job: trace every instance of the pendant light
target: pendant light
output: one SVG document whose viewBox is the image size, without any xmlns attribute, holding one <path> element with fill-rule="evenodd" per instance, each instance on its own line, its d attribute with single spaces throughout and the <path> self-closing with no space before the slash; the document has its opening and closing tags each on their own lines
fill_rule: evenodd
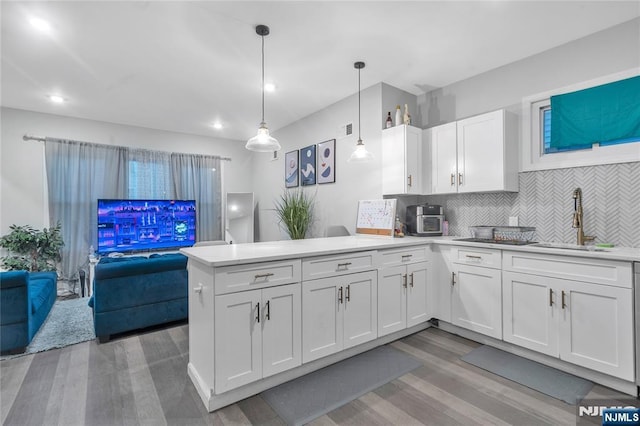
<svg viewBox="0 0 640 426">
<path fill-rule="evenodd" d="M 245 148 L 252 151 L 261 152 L 271 152 L 280 150 L 281 146 L 276 139 L 269 135 L 269 131 L 264 118 L 264 95 L 265 91 L 264 86 L 264 37 L 270 33 L 268 25 L 257 25 L 255 29 L 256 33 L 261 36 L 262 42 L 262 119 L 256 136 L 253 137 L 247 141 Z"/>
<path fill-rule="evenodd" d="M 354 68 L 358 69 L 358 140 L 355 149 L 348 160 L 348 162 L 365 162 L 373 160 L 373 156 L 366 148 L 361 138 L 361 117 L 360 84 L 360 70 L 365 67 L 365 63 L 359 61 L 354 63 Z"/>
</svg>

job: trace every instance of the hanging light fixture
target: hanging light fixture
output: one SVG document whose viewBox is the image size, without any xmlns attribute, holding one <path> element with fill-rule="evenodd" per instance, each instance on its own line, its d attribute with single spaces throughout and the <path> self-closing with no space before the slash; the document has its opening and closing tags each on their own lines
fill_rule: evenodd
<svg viewBox="0 0 640 426">
<path fill-rule="evenodd" d="M 268 25 L 257 25 L 255 29 L 256 33 L 261 36 L 262 42 L 262 119 L 256 136 L 253 137 L 247 141 L 245 148 L 252 151 L 263 152 L 268 152 L 277 151 L 282 148 L 276 139 L 269 135 L 269 131 L 264 118 L 264 95 L 265 91 L 264 76 L 264 37 L 270 33 Z"/>
<path fill-rule="evenodd" d="M 365 67 L 365 63 L 360 61 L 354 63 L 354 68 L 358 69 L 358 140 L 355 149 L 348 160 L 348 162 L 365 162 L 369 161 L 373 159 L 373 155 L 367 150 L 361 138 L 361 117 L 360 84 L 360 70 Z"/>
</svg>

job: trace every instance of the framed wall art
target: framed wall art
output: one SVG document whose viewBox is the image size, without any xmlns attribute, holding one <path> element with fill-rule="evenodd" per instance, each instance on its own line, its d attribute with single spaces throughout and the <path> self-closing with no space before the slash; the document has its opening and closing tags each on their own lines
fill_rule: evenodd
<svg viewBox="0 0 640 426">
<path fill-rule="evenodd" d="M 318 171 L 317 182 L 318 184 L 331 183 L 335 183 L 335 138 L 318 144 L 317 157 L 318 155 Z"/>
<path fill-rule="evenodd" d="M 299 185 L 298 168 L 298 150 L 294 150 L 286 153 L 285 156 L 285 188 L 297 187 Z"/>
<path fill-rule="evenodd" d="M 300 150 L 300 181 L 302 186 L 312 185 L 316 184 L 316 145 L 310 145 Z"/>
</svg>

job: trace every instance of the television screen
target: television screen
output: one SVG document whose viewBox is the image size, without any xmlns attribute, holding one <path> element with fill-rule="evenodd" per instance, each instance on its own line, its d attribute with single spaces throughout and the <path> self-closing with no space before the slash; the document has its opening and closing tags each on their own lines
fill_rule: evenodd
<svg viewBox="0 0 640 426">
<path fill-rule="evenodd" d="M 107 254 L 115 252 L 155 251 L 175 249 L 192 246 L 196 241 L 196 200 L 129 200 L 99 199 L 97 224 L 98 234 L 98 254 Z"/>
</svg>

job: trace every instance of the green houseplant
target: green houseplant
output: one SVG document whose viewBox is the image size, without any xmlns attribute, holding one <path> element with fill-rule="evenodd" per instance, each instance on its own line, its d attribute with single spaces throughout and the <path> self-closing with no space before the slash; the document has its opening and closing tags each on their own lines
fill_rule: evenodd
<svg viewBox="0 0 640 426">
<path fill-rule="evenodd" d="M 39 230 L 34 228 L 29 225 L 22 226 L 14 225 L 10 225 L 10 232 L 0 238 L 0 246 L 9 250 L 9 255 L 1 258 L 3 267 L 9 270 L 48 271 L 55 271 L 57 264 L 61 259 L 61 249 L 64 245 L 61 233 L 61 225 L 59 222 L 56 226 Z"/>
<path fill-rule="evenodd" d="M 304 239 L 307 232 L 313 219 L 313 198 L 302 190 L 286 190 L 275 203 L 275 210 L 280 223 L 283 224 L 287 232 L 291 239 Z"/>
</svg>

